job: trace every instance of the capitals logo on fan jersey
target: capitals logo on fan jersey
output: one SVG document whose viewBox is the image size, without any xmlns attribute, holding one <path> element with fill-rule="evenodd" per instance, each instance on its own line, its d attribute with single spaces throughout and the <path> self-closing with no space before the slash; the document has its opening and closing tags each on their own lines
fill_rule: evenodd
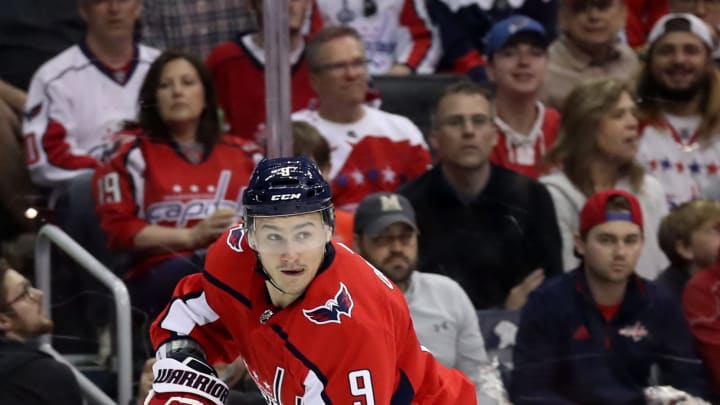
<svg viewBox="0 0 720 405">
<path fill-rule="evenodd" d="M 335 297 L 329 300 L 324 305 L 308 310 L 303 308 L 303 314 L 312 322 L 321 325 L 331 323 L 341 323 L 340 315 L 345 315 L 350 318 L 354 304 L 352 298 L 347 288 L 344 283 L 340 283 L 340 288 Z"/>
</svg>

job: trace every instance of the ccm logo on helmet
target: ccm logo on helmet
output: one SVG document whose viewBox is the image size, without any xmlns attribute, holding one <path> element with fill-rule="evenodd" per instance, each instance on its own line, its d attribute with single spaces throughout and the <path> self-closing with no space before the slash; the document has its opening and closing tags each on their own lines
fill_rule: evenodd
<svg viewBox="0 0 720 405">
<path fill-rule="evenodd" d="M 290 194 L 280 194 L 271 196 L 271 201 L 278 201 L 291 200 L 300 199 L 301 197 L 301 193 L 292 193 Z"/>
</svg>

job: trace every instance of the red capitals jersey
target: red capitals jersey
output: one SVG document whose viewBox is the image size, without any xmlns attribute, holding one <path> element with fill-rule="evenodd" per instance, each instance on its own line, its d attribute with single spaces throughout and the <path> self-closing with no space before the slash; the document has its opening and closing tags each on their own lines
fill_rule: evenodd
<svg viewBox="0 0 720 405">
<path fill-rule="evenodd" d="M 333 242 L 328 245 L 326 259 L 303 296 L 285 309 L 277 309 L 268 299 L 265 281 L 256 270 L 256 253 L 247 245 L 244 228 L 237 226 L 227 231 L 208 251 L 204 272 L 186 277 L 178 283 L 173 301 L 151 326 L 151 337 L 155 348 L 179 335 L 189 335 L 203 347 L 211 364 L 219 362 L 229 363 L 240 355 L 246 363 L 248 372 L 269 404 L 443 404 L 476 404 L 474 385 L 458 371 L 445 368 L 420 346 L 414 331 L 407 305 L 401 291 L 380 273 L 344 245 Z"/>
<path fill-rule="evenodd" d="M 259 141 L 256 135 L 263 130 L 266 119 L 265 102 L 264 51 L 252 41 L 252 34 L 241 36 L 237 41 L 222 43 L 213 49 L 207 60 L 207 64 L 213 76 L 218 102 L 224 112 L 226 121 L 230 127 L 230 132 L 254 141 Z M 316 95 L 310 84 L 307 65 L 304 59 L 304 47 L 290 55 L 291 64 L 291 109 L 294 111 L 309 107 Z"/>
<path fill-rule="evenodd" d="M 543 106 L 542 103 L 538 103 L 539 112 L 538 117 L 529 135 L 513 134 L 511 129 L 497 116 L 495 120 L 498 127 L 498 137 L 497 142 L 490 156 L 490 161 L 521 174 L 535 179 L 539 178 L 545 170 L 544 157 L 554 144 L 560 129 L 560 115 L 557 110 Z"/>
<path fill-rule="evenodd" d="M 124 144 L 107 164 L 96 172 L 93 184 L 98 216 L 111 248 L 118 249 L 133 249 L 135 235 L 149 224 L 181 228 L 190 228 L 219 208 L 227 208 L 237 211 L 239 216 L 242 209 L 241 203 L 242 191 L 247 184 L 261 151 L 256 145 L 227 135 L 217 144 L 204 152 L 202 160 L 197 163 L 189 162 L 174 144 L 152 140 L 142 135 Z M 156 253 L 152 256 L 142 256 L 134 271 L 138 272 L 159 261 L 174 255 L 186 255 L 192 252 L 170 252 L 160 255 Z"/>
</svg>

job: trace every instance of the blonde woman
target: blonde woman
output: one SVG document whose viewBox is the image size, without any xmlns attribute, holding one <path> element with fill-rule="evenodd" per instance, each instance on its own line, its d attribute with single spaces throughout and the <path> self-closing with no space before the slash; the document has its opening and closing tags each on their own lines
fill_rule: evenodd
<svg viewBox="0 0 720 405">
<path fill-rule="evenodd" d="M 662 185 L 654 178 L 645 174 L 642 166 L 636 159 L 639 140 L 639 126 L 631 88 L 628 84 L 614 79 L 602 79 L 582 83 L 572 91 L 566 100 L 562 112 L 560 137 L 546 157 L 557 171 L 539 179 L 547 187 L 554 202 L 563 244 L 563 264 L 566 271 L 576 268 L 580 261 L 574 253 L 574 237 L 578 230 L 578 214 L 587 197 L 599 191 L 614 188 L 629 191 L 637 197 L 641 204 L 643 213 L 645 245 L 637 267 L 637 272 L 646 278 L 655 279 L 668 262 L 658 245 L 656 236 L 660 221 L 668 210 Z"/>
</svg>

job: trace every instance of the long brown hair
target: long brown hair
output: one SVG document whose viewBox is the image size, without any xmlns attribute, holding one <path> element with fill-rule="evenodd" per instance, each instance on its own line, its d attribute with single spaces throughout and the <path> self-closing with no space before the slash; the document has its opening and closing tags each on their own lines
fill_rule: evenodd
<svg viewBox="0 0 720 405">
<path fill-rule="evenodd" d="M 584 82 L 576 87 L 566 99 L 563 106 L 560 133 L 558 139 L 545 158 L 551 165 L 560 167 L 574 185 L 586 196 L 592 195 L 595 191 L 593 181 L 591 177 L 590 166 L 594 156 L 598 155 L 597 144 L 598 130 L 601 120 L 609 114 L 620 99 L 623 94 L 633 95 L 631 87 L 625 82 L 615 79 L 598 79 Z M 620 168 L 620 176 L 629 178 L 631 186 L 634 192 L 640 191 L 643 182 L 644 170 L 639 161 L 633 160 Z"/>
<path fill-rule="evenodd" d="M 189 62 L 197 72 L 204 89 L 205 97 L 205 107 L 199 119 L 196 135 L 196 140 L 206 146 L 214 145 L 221 137 L 221 128 L 215 91 L 211 75 L 209 71 L 201 60 L 188 53 L 173 50 L 169 50 L 162 53 L 149 68 L 139 93 L 139 104 L 140 110 L 137 122 L 127 124 L 126 128 L 141 127 L 149 137 L 153 139 L 168 141 L 172 140 L 169 126 L 161 117 L 157 107 L 157 99 L 156 95 L 163 69 L 169 62 L 179 59 L 183 59 Z"/>
</svg>

